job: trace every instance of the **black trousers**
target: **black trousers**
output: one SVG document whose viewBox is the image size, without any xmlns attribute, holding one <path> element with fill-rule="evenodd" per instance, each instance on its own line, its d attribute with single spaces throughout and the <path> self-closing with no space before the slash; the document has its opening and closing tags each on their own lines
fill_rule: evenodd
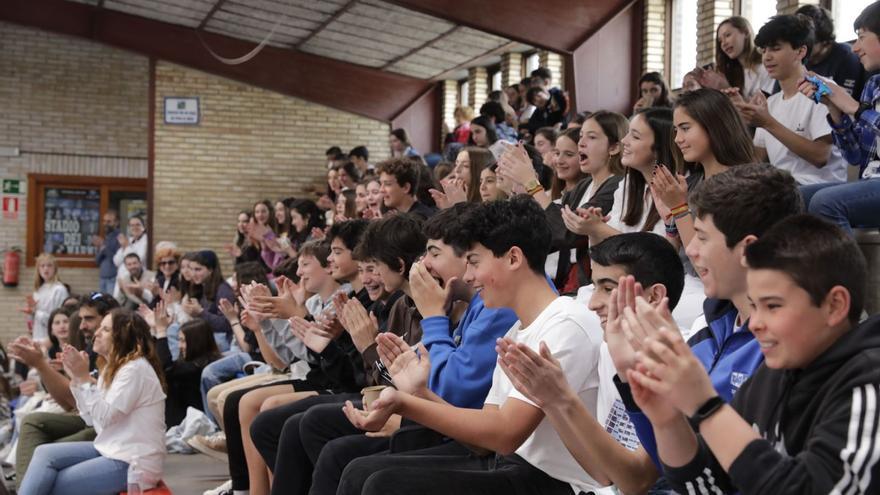
<svg viewBox="0 0 880 495">
<path fill-rule="evenodd" d="M 325 404 L 340 411 L 345 400 L 360 399 L 360 394 L 330 394 L 311 397 L 260 413 L 251 425 L 251 437 L 269 469 L 273 472 L 272 493 L 308 493 L 313 467 L 312 463 L 306 455 L 299 440 L 299 422 L 305 412 L 311 408 Z"/>
<path fill-rule="evenodd" d="M 452 442 L 443 446 L 401 454 L 377 455 L 362 457 L 351 462 L 345 469 L 337 494 L 342 495 L 408 495 L 412 494 L 427 495 L 435 494 L 476 495 L 494 494 L 505 495 L 574 495 L 570 484 L 552 478 L 516 455 L 508 456 L 492 455 L 478 458 L 466 451 L 463 446 Z"/>
<path fill-rule="evenodd" d="M 299 434 L 302 447 L 314 467 L 309 495 L 335 495 L 343 471 L 348 464 L 355 459 L 387 451 L 389 447 L 389 439 L 369 437 L 351 424 L 340 407 L 327 405 L 310 408 L 299 421 Z M 292 493 L 286 491 L 281 493 Z"/>
<path fill-rule="evenodd" d="M 315 389 L 308 382 L 300 380 L 288 380 L 251 387 L 230 393 L 224 405 L 223 416 L 227 443 L 228 467 L 234 490 L 249 490 L 248 470 L 244 451 L 240 421 L 239 408 L 242 397 L 248 392 L 261 388 L 287 384 L 292 386 L 291 391 L 307 391 Z"/>
</svg>

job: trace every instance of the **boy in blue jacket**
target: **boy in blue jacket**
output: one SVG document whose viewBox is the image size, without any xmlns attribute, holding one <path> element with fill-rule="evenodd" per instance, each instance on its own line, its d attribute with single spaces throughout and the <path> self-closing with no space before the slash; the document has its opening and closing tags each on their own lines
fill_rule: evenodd
<svg viewBox="0 0 880 495">
<path fill-rule="evenodd" d="M 746 248 L 779 220 L 800 213 L 803 208 L 797 185 L 791 175 L 768 164 L 736 166 L 705 181 L 688 199 L 694 218 L 695 235 L 686 251 L 703 282 L 707 298 L 704 304 L 707 326 L 692 335 L 687 343 L 710 377 L 713 385 L 720 396 L 729 401 L 762 361 L 760 346 L 748 329 L 750 307 L 746 290 L 746 270 L 741 261 Z M 617 366 L 618 388 L 643 445 L 659 468 L 653 429 L 632 398 L 627 379 L 633 360 L 616 356 L 612 348 L 615 363 L 627 363 L 631 366 Z M 667 328 L 679 330 L 673 319 L 667 318 L 664 324 Z M 679 427 L 688 428 L 686 417 L 678 416 Z M 637 338 L 632 340 L 634 351 L 641 348 Z"/>
<path fill-rule="evenodd" d="M 451 245 L 450 237 L 460 228 L 459 221 L 475 204 L 463 203 L 442 211 L 427 221 L 423 230 L 427 240 L 425 257 L 411 266 L 409 278 L 411 296 L 421 317 L 422 337 L 421 351 L 429 354 L 431 366 L 427 384 L 431 392 L 460 407 L 480 408 L 492 383 L 492 370 L 496 363 L 495 340 L 505 334 L 518 319 L 508 308 L 489 309 L 485 307 L 479 294 L 461 280 L 465 270 L 464 251 Z M 313 406 L 300 420 L 301 445 L 315 466 L 310 494 L 335 494 L 343 470 L 350 461 L 361 456 L 381 452 L 389 448 L 389 436 L 400 426 L 400 417 L 393 418 L 385 428 L 386 437 L 366 436 L 347 422 L 338 404 Z M 457 326 L 453 326 L 451 315 L 461 315 Z M 467 308 L 461 313 L 464 303 Z"/>
</svg>

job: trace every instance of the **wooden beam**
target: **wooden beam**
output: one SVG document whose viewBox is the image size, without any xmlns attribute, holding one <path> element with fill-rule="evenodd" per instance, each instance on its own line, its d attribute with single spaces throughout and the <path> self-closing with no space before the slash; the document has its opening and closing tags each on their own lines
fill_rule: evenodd
<svg viewBox="0 0 880 495">
<path fill-rule="evenodd" d="M 203 30 L 211 19 L 215 14 L 222 6 L 227 0 L 217 0 L 210 10 L 205 16 L 200 23 L 197 28 L 197 30 Z"/>
<path fill-rule="evenodd" d="M 154 58 L 174 63 L 359 115 L 388 122 L 431 86 L 433 82 L 370 68 L 293 50 L 267 46 L 258 56 L 246 63 L 232 66 L 224 64 L 212 57 L 201 45 L 195 29 L 105 9 L 99 12 L 93 6 L 62 0 L 5 0 L 0 3 L 0 20 L 63 34 L 82 37 Z M 199 32 L 200 36 L 216 51 L 222 53 L 245 53 L 253 48 L 254 43 L 210 32 Z M 89 26 L 94 20 L 94 30 Z"/>
<path fill-rule="evenodd" d="M 519 43 L 516 42 L 509 42 L 491 51 L 476 56 L 464 62 L 433 77 L 432 80 L 437 81 L 447 79 L 456 72 L 469 67 L 470 66 L 475 65 L 482 59 L 505 53 L 509 51 Z"/>
<path fill-rule="evenodd" d="M 543 0 L 539 3 L 529 0 L 486 0 L 452 3 L 447 0 L 384 0 L 393 4 L 492 34 L 560 53 L 573 52 L 591 34 L 598 30 L 608 20 L 630 4 L 630 0 Z"/>
<path fill-rule="evenodd" d="M 349 0 L 346 4 L 329 17 L 308 35 L 294 46 L 295 49 L 299 49 L 306 43 L 312 39 L 325 29 L 329 25 L 350 9 L 356 4 L 357 0 Z"/>
<path fill-rule="evenodd" d="M 395 57 L 386 63 L 386 64 L 380 68 L 384 70 L 392 65 L 407 57 L 412 55 L 438 41 L 444 37 L 453 33 L 461 27 L 459 26 L 454 26 L 451 28 L 444 31 L 436 36 L 416 47 L 400 55 Z"/>
</svg>

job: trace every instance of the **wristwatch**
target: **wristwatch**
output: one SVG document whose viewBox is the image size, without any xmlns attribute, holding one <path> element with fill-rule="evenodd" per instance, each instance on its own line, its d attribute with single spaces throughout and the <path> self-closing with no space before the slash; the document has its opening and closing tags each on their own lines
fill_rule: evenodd
<svg viewBox="0 0 880 495">
<path fill-rule="evenodd" d="M 701 422 L 702 422 L 710 417 L 726 404 L 726 403 L 721 397 L 717 395 L 709 399 L 698 408 L 694 415 L 690 416 L 689 419 L 694 428 L 698 428 Z"/>
</svg>

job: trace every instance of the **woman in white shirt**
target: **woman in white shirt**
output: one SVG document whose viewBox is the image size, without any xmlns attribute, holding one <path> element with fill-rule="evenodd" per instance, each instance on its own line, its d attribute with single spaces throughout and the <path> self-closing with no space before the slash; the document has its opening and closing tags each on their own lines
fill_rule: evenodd
<svg viewBox="0 0 880 495">
<path fill-rule="evenodd" d="M 148 324 L 137 314 L 129 310 L 117 309 L 104 317 L 94 337 L 93 350 L 107 361 L 96 383 L 90 376 L 88 356 L 66 345 L 62 359 L 79 412 L 87 424 L 95 427 L 97 436 L 94 442 L 72 442 L 40 445 L 36 450 L 18 493 L 22 495 L 64 494 L 69 495 L 113 495 L 126 490 L 129 464 L 136 461 L 142 490 L 156 486 L 161 478 L 165 454 L 164 435 L 165 430 L 164 415 L 165 397 L 162 370 Z"/>
<path fill-rule="evenodd" d="M 124 260 L 127 255 L 131 253 L 137 254 L 140 260 L 145 264 L 147 259 L 148 238 L 143 217 L 136 215 L 129 218 L 128 225 L 128 237 L 124 234 L 120 233 L 118 237 L 120 246 L 113 257 L 113 261 L 117 268 L 117 279 L 127 277 L 127 270 L 125 266 Z M 121 295 L 120 287 L 117 285 L 114 289 L 114 297 L 119 299 Z"/>
<path fill-rule="evenodd" d="M 61 306 L 63 302 L 69 295 L 68 290 L 59 277 L 56 258 L 49 253 L 42 253 L 37 257 L 36 264 L 34 287 L 35 291 L 32 295 L 33 302 L 29 301 L 28 308 L 33 316 L 33 325 L 32 332 L 34 341 L 41 343 L 47 348 L 49 344 L 49 315 L 56 309 Z"/>
</svg>

